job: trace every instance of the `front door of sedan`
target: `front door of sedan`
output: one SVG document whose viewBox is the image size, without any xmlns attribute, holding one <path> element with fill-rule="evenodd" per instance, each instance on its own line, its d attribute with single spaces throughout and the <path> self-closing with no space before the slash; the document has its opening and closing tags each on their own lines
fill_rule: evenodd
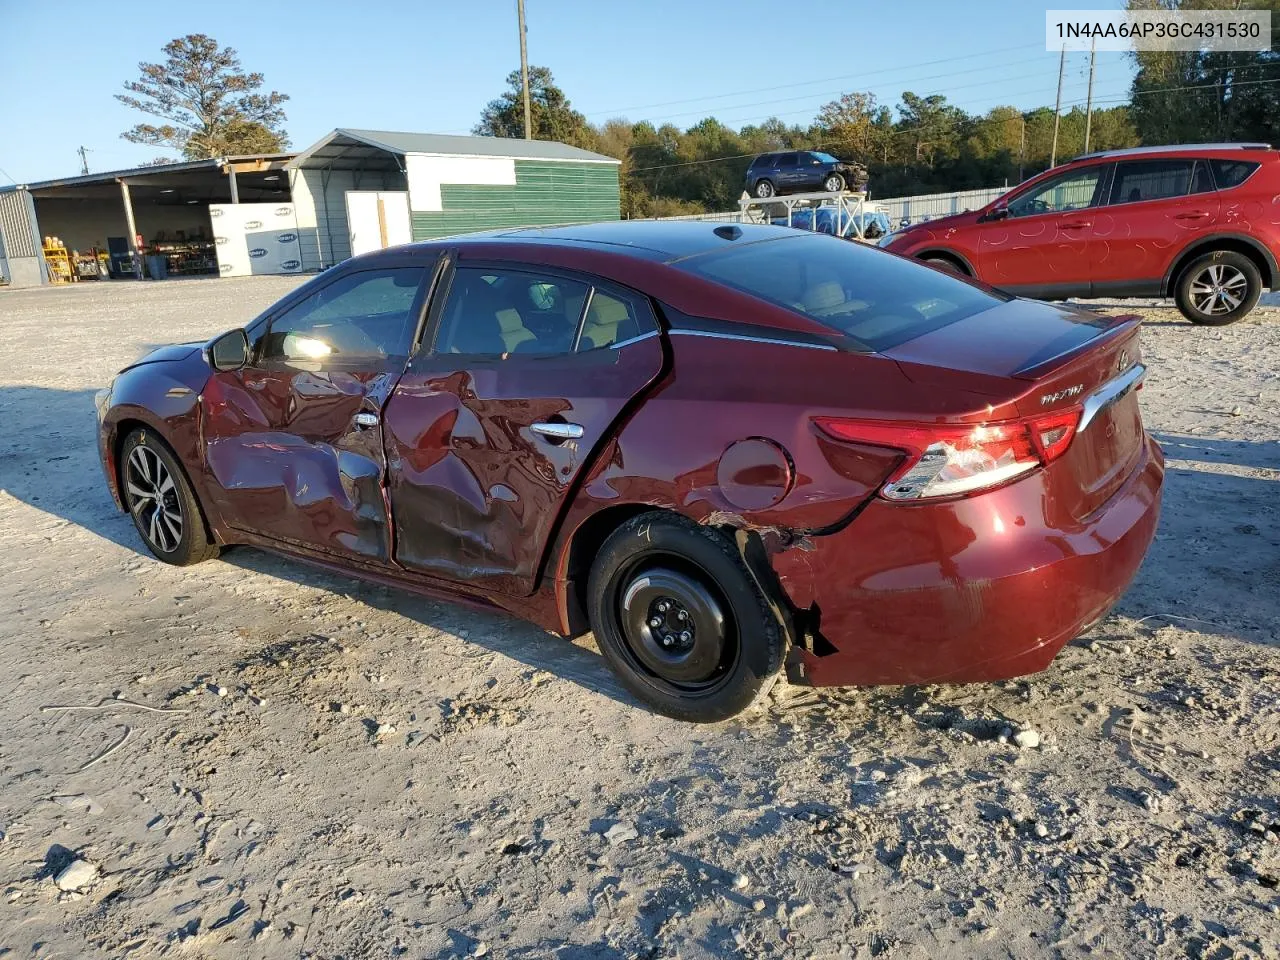
<svg viewBox="0 0 1280 960">
<path fill-rule="evenodd" d="M 385 417 L 391 500 L 396 526 L 395 560 L 407 569 L 437 578 L 521 596 L 531 594 L 555 523 L 580 472 L 608 436 L 625 407 L 661 375 L 665 356 L 651 307 L 644 297 L 586 278 L 537 267 L 468 264 L 464 259 L 453 274 L 444 303 L 433 306 L 434 344 L 413 359 L 387 405 Z"/>
<path fill-rule="evenodd" d="M 390 564 L 391 534 L 383 487 L 386 469 L 381 423 L 383 406 L 404 369 L 424 297 L 425 265 L 405 258 L 365 269 L 347 269 L 310 295 L 275 314 L 255 339 L 252 364 L 240 370 L 214 374 L 202 395 L 205 455 L 215 502 L 225 522 L 237 528 L 284 543 L 374 563 Z"/>
<path fill-rule="evenodd" d="M 1072 170 L 1029 187 L 987 215 L 987 220 L 977 225 L 978 277 L 994 286 L 1031 296 L 1052 297 L 1088 295 L 1092 281 L 1091 258 L 1096 209 L 1105 191 L 1110 164 L 1096 164 Z"/>
</svg>

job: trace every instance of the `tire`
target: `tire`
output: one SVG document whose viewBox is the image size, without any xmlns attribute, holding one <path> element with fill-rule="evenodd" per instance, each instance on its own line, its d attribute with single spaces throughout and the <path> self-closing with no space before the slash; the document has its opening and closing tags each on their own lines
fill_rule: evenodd
<svg viewBox="0 0 1280 960">
<path fill-rule="evenodd" d="M 827 176 L 823 183 L 823 187 L 826 192 L 842 192 L 845 188 L 845 181 L 843 176 L 837 173 L 832 173 Z"/>
<path fill-rule="evenodd" d="M 670 513 L 649 511 L 620 526 L 603 544 L 592 566 L 588 582 L 588 612 L 597 643 L 615 673 L 630 692 L 657 711 L 675 719 L 697 722 L 716 722 L 737 715 L 765 697 L 778 677 L 785 649 L 784 631 L 734 544 L 719 532 Z"/>
<path fill-rule="evenodd" d="M 140 427 L 127 435 L 121 450 L 121 494 L 137 529 L 148 549 L 159 560 L 177 566 L 191 565 L 217 556 L 220 548 L 208 538 L 204 517 L 185 472 L 173 453 L 154 431 Z M 164 508 L 157 507 L 157 494 Z"/>
<path fill-rule="evenodd" d="M 940 270 L 960 276 L 968 276 L 967 272 L 953 260 L 947 257 L 941 256 L 926 256 L 921 258 L 921 262 Z"/>
<path fill-rule="evenodd" d="M 1191 322 L 1198 325 L 1221 326 L 1236 322 L 1248 314 L 1257 303 L 1262 291 L 1262 279 L 1257 266 L 1249 257 L 1235 251 L 1218 250 L 1196 258 L 1181 271 L 1175 286 L 1175 299 L 1180 312 Z"/>
<path fill-rule="evenodd" d="M 766 199 L 775 195 L 775 188 L 771 181 L 765 179 L 761 179 L 754 184 L 753 192 L 755 197 L 759 199 Z"/>
</svg>

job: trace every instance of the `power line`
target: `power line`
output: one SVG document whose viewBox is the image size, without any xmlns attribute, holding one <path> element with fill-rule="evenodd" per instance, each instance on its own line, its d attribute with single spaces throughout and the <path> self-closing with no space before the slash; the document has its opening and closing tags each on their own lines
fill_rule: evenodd
<svg viewBox="0 0 1280 960">
<path fill-rule="evenodd" d="M 891 67 L 863 73 L 848 74 L 800 82 L 736 91 L 720 94 L 607 110 L 594 111 L 584 116 L 620 115 L 633 110 L 645 110 L 668 106 L 702 102 L 729 97 L 769 92 L 844 80 L 860 80 L 881 74 L 902 71 L 906 67 Z M 1026 49 L 1026 44 L 996 50 L 912 64 L 912 68 L 964 60 L 1017 50 Z M 981 67 L 952 72 L 943 76 L 994 68 L 988 64 Z M 896 83 L 913 81 L 892 81 Z M 815 92 L 814 96 L 824 96 Z"/>
<path fill-rule="evenodd" d="M 729 111 L 798 101 L 840 96 L 847 92 L 847 88 L 817 92 L 769 100 L 761 100 L 721 106 L 720 110 Z M 1000 84 L 1005 84 L 1024 79 L 1040 76 L 1040 70 L 1011 77 L 1007 76 L 957 85 L 948 85 L 948 91 Z M 700 109 L 665 114 L 660 118 L 664 120 L 701 114 L 705 114 L 705 109 Z M 912 83 L 939 79 L 955 75 L 954 72 L 916 78 Z M 1009 66 L 1039 61 L 1039 57 L 1027 60 L 1012 62 Z M 947 91 L 936 90 L 920 94 L 926 96 Z M 638 122 L 656 119 L 642 117 Z M 992 69 L 988 66 L 978 69 L 987 70 Z M 962 72 L 977 72 L 972 70 Z"/>
<path fill-rule="evenodd" d="M 985 86 L 1003 85 L 1021 80 L 1031 79 L 1041 75 L 1036 72 L 969 84 L 951 86 L 947 88 L 922 91 L 908 91 L 925 98 L 936 95 L 946 95 L 956 90 Z M 763 119 L 783 119 L 789 117 L 804 115 L 813 115 L 809 107 L 793 110 L 780 112 L 773 112 Z M 735 121 L 741 124 L 751 123 L 755 118 L 755 116 L 738 119 L 734 117 Z M 1085 81 L 1079 80 L 1066 84 L 1067 88 L 1082 86 Z M 1005 98 L 1003 94 L 992 99 L 998 106 L 1000 100 Z M 955 103 L 948 105 L 966 109 L 965 104 Z M 726 113 L 719 116 L 731 116 Z M 1025 89 L 1021 91 L 1025 96 Z"/>
</svg>

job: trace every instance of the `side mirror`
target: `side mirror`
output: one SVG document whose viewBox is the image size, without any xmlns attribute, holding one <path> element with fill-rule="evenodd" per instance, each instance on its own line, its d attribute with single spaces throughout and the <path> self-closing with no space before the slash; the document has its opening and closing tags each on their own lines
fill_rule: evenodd
<svg viewBox="0 0 1280 960">
<path fill-rule="evenodd" d="M 249 344 L 244 329 L 238 328 L 213 339 L 206 347 L 206 356 L 211 367 L 219 371 L 237 370 L 245 366 L 249 359 Z"/>
<path fill-rule="evenodd" d="M 997 221 L 1007 218 L 1009 214 L 1007 206 L 1002 205 L 991 208 L 987 213 L 983 219 L 990 221 Z"/>
</svg>

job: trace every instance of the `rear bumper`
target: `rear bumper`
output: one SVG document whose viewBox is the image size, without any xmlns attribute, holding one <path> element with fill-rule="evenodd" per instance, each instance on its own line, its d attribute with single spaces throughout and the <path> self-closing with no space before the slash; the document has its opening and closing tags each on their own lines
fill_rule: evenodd
<svg viewBox="0 0 1280 960">
<path fill-rule="evenodd" d="M 1052 505 L 1043 473 L 978 497 L 934 505 L 904 505 L 875 500 L 844 530 L 774 556 L 773 566 L 795 609 L 816 613 L 820 639 L 811 650 L 796 648 L 787 666 L 791 681 L 819 686 L 993 681 L 1043 671 L 1065 644 L 1117 602 L 1139 569 L 1157 527 L 1164 469 L 1160 448 L 1147 436 L 1141 459 L 1124 485 L 1098 510 L 1081 522 L 1049 524 Z"/>
</svg>

